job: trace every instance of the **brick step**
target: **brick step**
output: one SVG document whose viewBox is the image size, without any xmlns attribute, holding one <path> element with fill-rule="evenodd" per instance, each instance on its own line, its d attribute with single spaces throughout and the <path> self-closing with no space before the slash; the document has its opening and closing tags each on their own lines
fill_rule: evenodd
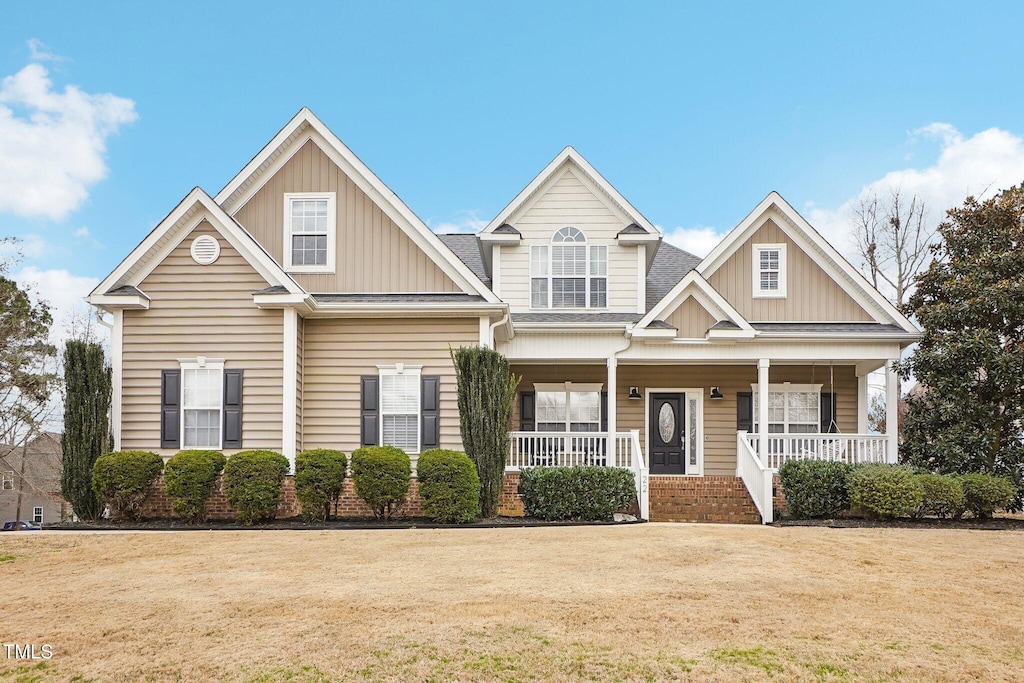
<svg viewBox="0 0 1024 683">
<path fill-rule="evenodd" d="M 758 523 L 762 520 L 743 482 L 737 477 L 659 477 L 653 474 L 650 479 L 650 521 L 730 523 Z"/>
</svg>

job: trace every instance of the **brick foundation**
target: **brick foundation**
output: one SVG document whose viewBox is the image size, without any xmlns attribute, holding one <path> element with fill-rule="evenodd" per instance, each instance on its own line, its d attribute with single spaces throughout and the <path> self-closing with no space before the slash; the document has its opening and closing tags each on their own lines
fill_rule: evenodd
<svg viewBox="0 0 1024 683">
<path fill-rule="evenodd" d="M 518 492 L 518 488 L 520 483 L 520 475 L 517 471 L 504 474 L 503 488 L 499 499 L 498 512 L 499 516 L 522 517 L 525 513 L 525 508 L 521 497 Z"/>
<path fill-rule="evenodd" d="M 760 523 L 760 516 L 742 480 L 738 477 L 722 476 L 688 477 L 650 475 L 650 521 L 749 523 Z"/>
</svg>

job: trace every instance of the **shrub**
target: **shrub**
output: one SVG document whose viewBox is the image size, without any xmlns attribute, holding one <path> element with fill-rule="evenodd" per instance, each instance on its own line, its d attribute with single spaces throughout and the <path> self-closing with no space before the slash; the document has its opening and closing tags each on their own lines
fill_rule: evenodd
<svg viewBox="0 0 1024 683">
<path fill-rule="evenodd" d="M 226 460 L 224 455 L 218 451 L 208 450 L 186 450 L 178 453 L 167 462 L 164 474 L 165 492 L 171 497 L 175 499 L 172 504 L 173 510 L 191 523 L 204 520 L 206 504 L 213 492 L 217 478 L 224 468 Z"/>
<path fill-rule="evenodd" d="M 467 523 L 473 521 L 479 513 L 480 482 L 475 465 L 465 453 L 441 449 L 433 449 L 422 452 L 417 462 L 418 491 L 423 500 L 424 513 L 441 523 Z"/>
<path fill-rule="evenodd" d="M 949 516 L 954 517 L 959 517 L 963 510 L 964 496 L 963 488 L 959 480 L 954 476 L 929 473 L 915 475 L 922 488 L 923 495 L 921 503 L 915 516 L 920 517 L 927 515 L 932 515 L 942 518 Z"/>
<path fill-rule="evenodd" d="M 855 468 L 849 479 L 850 500 L 853 506 L 862 510 L 870 517 L 889 519 L 907 515 L 917 510 L 921 504 L 924 494 L 922 485 L 909 469 L 897 465 L 871 464 Z"/>
<path fill-rule="evenodd" d="M 577 466 L 566 468 L 548 468 L 542 467 L 526 469 L 521 472 L 521 490 L 527 516 L 548 520 L 611 520 L 616 512 L 630 507 L 635 500 L 636 494 L 634 475 L 630 470 L 592 466 Z"/>
<path fill-rule="evenodd" d="M 315 449 L 302 452 L 297 455 L 294 481 L 296 497 L 301 504 L 303 517 L 307 521 L 326 521 L 330 518 L 332 506 L 336 509 L 345 481 L 348 463 L 346 454 L 337 450 Z"/>
<path fill-rule="evenodd" d="M 1008 479 L 988 474 L 978 473 L 973 473 L 959 476 L 958 478 L 962 486 L 964 497 L 964 508 L 977 518 L 982 519 L 990 518 L 995 511 L 1006 508 L 1014 498 L 1015 488 Z"/>
<path fill-rule="evenodd" d="M 392 446 L 366 446 L 355 450 L 352 455 L 352 468 L 354 485 L 357 494 L 372 510 L 376 518 L 389 522 L 405 502 L 410 485 L 411 463 L 408 455 L 400 449 Z"/>
<path fill-rule="evenodd" d="M 854 468 L 848 464 L 830 461 L 800 460 L 788 460 L 782 466 L 779 473 L 784 492 L 788 515 L 797 518 L 811 518 L 830 517 L 850 508 L 850 498 L 848 484 L 848 479 Z"/>
<path fill-rule="evenodd" d="M 285 457 L 275 452 L 266 450 L 240 451 L 228 458 L 224 470 L 224 488 L 228 501 L 238 513 L 240 521 L 248 526 L 255 522 L 274 518 L 281 496 L 284 478 L 289 469 L 289 462 Z"/>
<path fill-rule="evenodd" d="M 136 519 L 145 500 L 150 486 L 160 474 L 163 469 L 163 459 L 153 452 L 128 450 L 108 453 L 100 456 L 94 464 L 92 479 L 94 490 L 102 502 L 110 506 L 115 517 L 122 519 Z"/>
</svg>

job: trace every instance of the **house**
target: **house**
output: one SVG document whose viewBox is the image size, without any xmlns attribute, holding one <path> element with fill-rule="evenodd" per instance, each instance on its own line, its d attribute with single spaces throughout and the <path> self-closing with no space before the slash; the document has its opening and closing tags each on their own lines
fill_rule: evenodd
<svg viewBox="0 0 1024 683">
<path fill-rule="evenodd" d="M 182 448 L 276 449 L 293 461 L 297 451 L 323 446 L 350 452 L 362 444 L 394 444 L 414 455 L 429 447 L 461 448 L 454 372 L 448 350 L 463 345 L 490 345 L 507 356 L 522 379 L 514 411 L 507 479 L 513 485 L 522 467 L 586 463 L 631 468 L 636 474 L 641 513 L 654 519 L 772 518 L 774 470 L 787 458 L 832 458 L 850 461 L 895 461 L 896 434 L 867 434 L 867 373 L 886 367 L 889 398 L 898 391 L 891 364 L 919 332 L 780 196 L 771 192 L 703 259 L 665 243 L 662 233 L 571 146 L 559 153 L 479 234 L 437 235 L 308 109 L 303 109 L 214 197 L 199 188 L 192 190 L 86 299 L 113 316 L 113 429 L 117 449 L 150 449 L 168 457 Z"/>
<path fill-rule="evenodd" d="M 62 457 L 61 434 L 44 432 L 27 442 L 26 447 L 0 444 L 0 521 L 10 521 L 18 519 L 18 498 L 21 493 L 21 509 L 20 520 L 41 524 L 60 523 L 71 511 L 71 506 L 62 498 L 61 489 Z M 24 469 L 21 463 L 24 456 Z"/>
</svg>

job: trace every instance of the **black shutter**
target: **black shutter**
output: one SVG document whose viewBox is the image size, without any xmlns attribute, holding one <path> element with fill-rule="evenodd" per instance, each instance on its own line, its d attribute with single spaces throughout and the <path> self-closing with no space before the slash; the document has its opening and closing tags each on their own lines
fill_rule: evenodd
<svg viewBox="0 0 1024 683">
<path fill-rule="evenodd" d="M 536 431 L 535 416 L 535 393 L 524 391 L 520 393 L 520 431 Z"/>
<path fill-rule="evenodd" d="M 181 390 L 181 374 L 180 369 L 162 371 L 161 386 L 161 417 L 160 448 L 180 448 L 180 412 Z"/>
<path fill-rule="evenodd" d="M 839 430 L 836 421 L 836 404 L 837 394 L 833 393 L 820 393 L 820 433 L 835 433 Z"/>
<path fill-rule="evenodd" d="M 224 370 L 223 404 L 224 408 L 223 429 L 223 448 L 242 448 L 242 401 L 243 371 L 240 369 Z"/>
<path fill-rule="evenodd" d="M 608 404 L 608 392 L 604 391 L 601 392 L 600 403 L 601 418 L 600 425 L 600 431 L 607 432 L 608 428 L 607 410 Z"/>
<path fill-rule="evenodd" d="M 378 421 L 378 390 L 379 378 L 375 375 L 361 377 L 361 445 L 377 445 L 379 432 Z"/>
<path fill-rule="evenodd" d="M 439 447 L 439 376 L 421 376 L 421 450 Z"/>
<path fill-rule="evenodd" d="M 737 431 L 753 432 L 753 409 L 752 392 L 737 392 Z"/>
</svg>

